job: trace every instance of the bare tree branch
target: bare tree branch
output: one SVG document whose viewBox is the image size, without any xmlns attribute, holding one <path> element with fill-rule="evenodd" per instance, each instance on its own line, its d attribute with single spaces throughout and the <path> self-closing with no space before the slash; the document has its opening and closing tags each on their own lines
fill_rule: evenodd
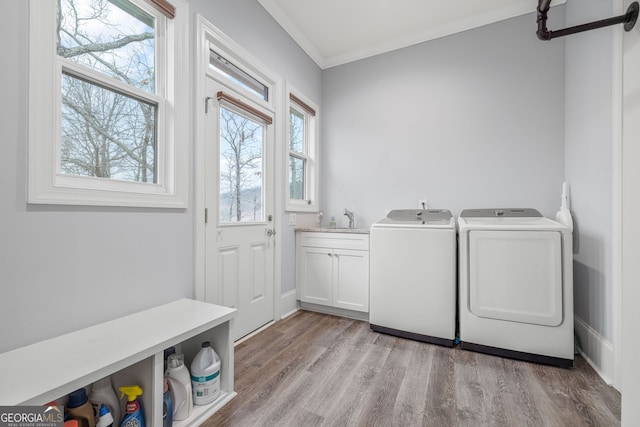
<svg viewBox="0 0 640 427">
<path fill-rule="evenodd" d="M 104 52 L 120 48 L 134 42 L 137 42 L 154 38 L 154 32 L 146 32 L 141 34 L 129 35 L 117 40 L 110 42 L 91 43 L 71 48 L 64 47 L 59 44 L 57 48 L 58 55 L 67 58 L 89 53 Z"/>
</svg>

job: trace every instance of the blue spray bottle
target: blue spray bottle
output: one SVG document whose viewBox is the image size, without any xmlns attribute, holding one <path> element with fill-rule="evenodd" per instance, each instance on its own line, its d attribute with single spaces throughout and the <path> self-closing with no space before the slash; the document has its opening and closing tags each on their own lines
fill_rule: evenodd
<svg viewBox="0 0 640 427">
<path fill-rule="evenodd" d="M 126 413 L 121 422 L 121 427 L 145 427 L 145 420 L 140 403 L 137 398 L 143 393 L 142 389 L 139 386 L 136 385 L 132 386 L 125 386 L 119 387 L 119 389 L 123 395 L 126 394 L 128 399 L 126 407 Z"/>
</svg>

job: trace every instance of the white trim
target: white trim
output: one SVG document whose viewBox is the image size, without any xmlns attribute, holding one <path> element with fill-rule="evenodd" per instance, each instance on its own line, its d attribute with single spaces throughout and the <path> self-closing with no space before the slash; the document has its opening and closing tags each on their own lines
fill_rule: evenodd
<svg viewBox="0 0 640 427">
<path fill-rule="evenodd" d="M 611 385 L 613 382 L 614 374 L 616 370 L 615 365 L 615 356 L 613 346 L 608 341 L 592 328 L 584 321 L 577 316 L 574 317 L 575 332 L 578 338 L 579 349 L 582 356 L 593 368 L 607 384 Z"/>
<path fill-rule="evenodd" d="M 612 378 L 612 385 L 620 392 L 622 387 L 622 305 L 622 185 L 623 181 L 622 160 L 622 126 L 623 104 L 623 27 L 618 25 L 614 27 L 612 47 L 612 132 L 612 221 L 612 254 L 611 258 L 612 272 L 612 319 L 614 360 Z M 613 0 L 613 12 L 615 16 L 622 14 L 623 7 L 622 0 Z"/>
<path fill-rule="evenodd" d="M 240 338 L 234 342 L 234 347 L 253 337 L 267 329 L 276 323 L 275 321 L 271 321 L 252 332 Z"/>
<path fill-rule="evenodd" d="M 297 299 L 297 291 L 298 290 L 294 289 L 290 291 L 281 295 L 280 300 L 280 320 L 290 316 L 299 310 Z"/>
<path fill-rule="evenodd" d="M 176 8 L 176 16 L 167 27 L 166 35 L 159 28 L 157 36 L 167 40 L 168 57 L 158 51 L 158 61 L 174 65 L 168 68 L 160 93 L 166 95 L 166 101 L 161 101 L 159 107 L 166 120 L 159 121 L 158 138 L 159 143 L 158 158 L 159 171 L 156 184 L 129 182 L 89 177 L 71 176 L 57 173 L 58 166 L 56 141 L 60 134 L 60 108 L 61 102 L 60 85 L 62 68 L 84 73 L 81 67 L 59 59 L 56 53 L 54 36 L 56 23 L 55 2 L 45 2 L 30 0 L 29 8 L 28 171 L 28 202 L 39 204 L 175 208 L 186 208 L 188 204 L 189 180 L 188 170 L 189 136 L 189 34 L 188 27 L 189 13 L 188 4 L 183 0 L 170 0 Z M 146 99 L 155 99 L 153 96 L 133 92 Z M 111 83 L 108 87 L 117 88 L 119 83 Z M 43 69 L 56 70 L 50 73 L 42 73 Z"/>
<path fill-rule="evenodd" d="M 319 211 L 319 188 L 320 116 L 320 110 L 317 104 L 308 97 L 298 90 L 290 83 L 286 81 L 284 100 L 285 106 L 284 111 L 286 119 L 284 129 L 285 134 L 284 161 L 283 167 L 284 173 L 284 186 L 281 188 L 285 195 L 285 210 L 288 212 L 309 212 L 314 213 Z M 307 152 L 305 158 L 307 162 L 305 169 L 305 186 L 306 200 L 291 200 L 289 186 L 289 155 L 290 123 L 291 93 L 297 97 L 312 108 L 317 113 L 313 117 L 300 108 L 296 108 L 302 112 L 308 120 L 308 129 L 306 129 L 305 143 L 307 144 Z"/>
<path fill-rule="evenodd" d="M 205 137 L 206 117 L 205 113 L 207 68 L 209 62 L 207 34 L 207 28 L 211 25 L 200 15 L 196 15 L 196 36 L 194 56 L 196 60 L 195 78 L 194 113 L 195 122 L 194 149 L 194 218 L 195 222 L 194 251 L 194 296 L 196 300 L 206 301 L 206 263 L 205 212 L 206 202 L 205 185 L 206 179 L 205 168 L 206 164 L 205 157 L 206 152 L 205 145 Z"/>
<path fill-rule="evenodd" d="M 206 26 L 206 32 L 205 36 L 208 41 L 206 52 L 207 52 L 207 60 L 204 65 L 207 75 L 234 91 L 238 92 L 265 108 L 271 110 L 275 110 L 275 106 L 279 97 L 278 90 L 281 79 L 267 67 L 261 63 L 249 52 L 236 43 L 220 30 L 207 21 L 205 18 L 200 18 Z M 268 100 L 264 100 L 253 92 L 233 83 L 231 80 L 224 78 L 214 71 L 209 69 L 209 58 L 208 54 L 209 50 L 213 50 L 224 57 L 246 73 L 258 80 L 268 88 L 269 92 Z"/>
<path fill-rule="evenodd" d="M 320 68 L 325 69 L 355 61 L 450 35 L 529 13 L 535 12 L 536 2 L 519 2 L 508 5 L 498 10 L 490 10 L 486 13 L 456 21 L 433 28 L 429 28 L 419 34 L 412 34 L 392 40 L 385 41 L 373 46 L 340 55 L 328 57 L 319 50 L 304 34 L 299 28 L 280 7 L 278 0 L 257 0 L 261 5 L 311 58 Z M 553 0 L 551 4 L 552 7 L 566 3 L 566 0 Z"/>
</svg>

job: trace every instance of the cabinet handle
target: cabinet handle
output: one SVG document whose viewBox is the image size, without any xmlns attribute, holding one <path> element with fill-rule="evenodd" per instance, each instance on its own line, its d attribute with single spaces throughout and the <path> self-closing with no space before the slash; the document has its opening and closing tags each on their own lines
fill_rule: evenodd
<svg viewBox="0 0 640 427">
<path fill-rule="evenodd" d="M 333 255 L 331 253 L 327 253 L 327 255 L 331 257 Z"/>
</svg>

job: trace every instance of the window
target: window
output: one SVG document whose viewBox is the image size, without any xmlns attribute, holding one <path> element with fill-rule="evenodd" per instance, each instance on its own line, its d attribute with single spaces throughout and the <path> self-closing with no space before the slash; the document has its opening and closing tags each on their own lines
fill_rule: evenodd
<svg viewBox="0 0 640 427">
<path fill-rule="evenodd" d="M 309 100 L 295 92 L 289 87 L 287 91 L 288 111 L 289 111 L 287 132 L 288 136 L 288 174 L 287 211 L 317 211 L 318 207 L 317 200 L 317 175 L 317 143 L 318 137 L 317 112 L 318 108 Z"/>
<path fill-rule="evenodd" d="M 184 94 L 188 92 L 185 37 L 188 14 L 184 0 L 152 0 L 150 4 L 141 0 L 59 0 L 44 2 L 34 0 L 30 4 L 29 135 L 29 203 L 164 207 L 186 207 L 187 183 L 187 167 L 188 99 Z M 42 73 L 42 69 L 54 69 L 55 73 Z"/>
<path fill-rule="evenodd" d="M 212 50 L 211 49 L 209 66 L 211 70 L 215 72 L 220 76 L 243 89 L 263 100 L 269 102 L 269 87 L 234 64 L 226 59 L 221 55 Z"/>
<path fill-rule="evenodd" d="M 264 161 L 266 134 L 266 126 L 271 123 L 260 120 L 247 113 L 242 109 L 234 109 L 232 105 L 228 105 L 221 100 L 220 115 L 220 135 L 219 184 L 220 188 L 219 213 L 219 224 L 247 222 L 264 222 Z"/>
</svg>

